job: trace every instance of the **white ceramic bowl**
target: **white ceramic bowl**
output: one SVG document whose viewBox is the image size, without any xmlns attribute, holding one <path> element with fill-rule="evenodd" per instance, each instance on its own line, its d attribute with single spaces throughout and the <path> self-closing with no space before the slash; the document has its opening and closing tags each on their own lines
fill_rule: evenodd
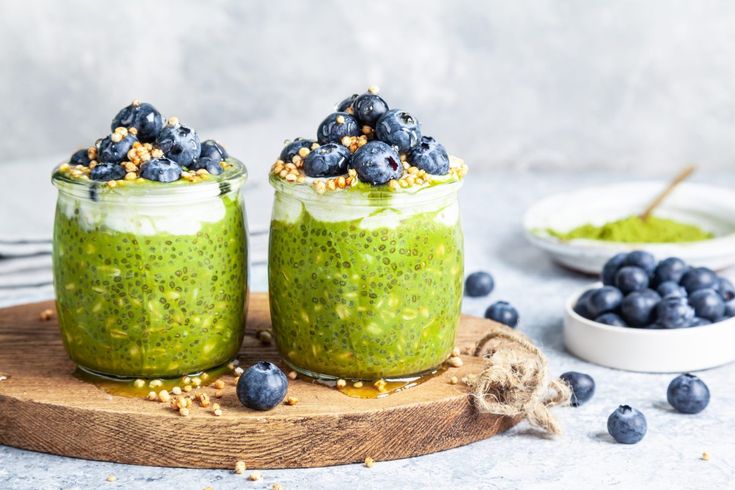
<svg viewBox="0 0 735 490">
<path fill-rule="evenodd" d="M 690 263 L 719 270 L 735 264 L 735 191 L 697 183 L 683 183 L 672 193 L 656 211 L 654 215 L 696 225 L 715 234 L 716 238 L 696 242 L 665 244 L 635 244 L 579 239 L 563 241 L 546 233 L 549 228 L 564 232 L 586 223 L 598 225 L 640 213 L 655 195 L 663 189 L 665 182 L 633 182 L 588 188 L 559 194 L 543 199 L 528 210 L 524 218 L 524 227 L 527 237 L 531 243 L 549 253 L 554 260 L 572 269 L 587 273 L 598 274 L 607 259 L 619 252 L 634 250 L 646 250 L 654 254 L 659 260 L 671 256 L 677 256 Z"/>
<path fill-rule="evenodd" d="M 631 371 L 661 373 L 695 371 L 714 367 L 735 361 L 735 318 L 704 326 L 679 329 L 646 329 L 609 326 L 586 319 L 574 312 L 573 308 L 580 295 L 589 288 L 602 286 L 599 282 L 571 296 L 565 304 L 564 337 L 565 346 L 571 353 L 587 361 L 608 367 Z"/>
</svg>

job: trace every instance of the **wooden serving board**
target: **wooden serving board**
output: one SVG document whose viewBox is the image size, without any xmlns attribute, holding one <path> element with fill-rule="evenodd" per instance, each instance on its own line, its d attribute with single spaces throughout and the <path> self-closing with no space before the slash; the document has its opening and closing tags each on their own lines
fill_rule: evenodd
<svg viewBox="0 0 735 490">
<path fill-rule="evenodd" d="M 209 409 L 194 407 L 189 417 L 183 417 L 163 403 L 111 395 L 92 384 L 83 382 L 72 375 L 75 367 L 64 351 L 55 318 L 43 321 L 39 315 L 45 309 L 55 307 L 52 301 L 0 309 L 0 375 L 8 376 L 0 384 L 0 443 L 21 448 L 74 457 L 142 465 L 207 468 L 233 468 L 236 461 L 242 460 L 252 468 L 283 468 L 312 467 L 361 462 L 368 456 L 378 461 L 412 457 L 456 447 L 487 438 L 514 425 L 518 420 L 478 413 L 472 404 L 464 384 L 449 384 L 452 376 L 461 377 L 481 371 L 482 361 L 477 357 L 463 356 L 464 366 L 452 368 L 416 387 L 378 399 L 362 399 L 349 397 L 334 389 L 304 380 L 290 381 L 288 395 L 298 397 L 298 403 L 292 406 L 282 405 L 268 412 L 253 411 L 240 406 L 230 377 L 221 398 L 212 400 L 220 403 L 223 414 L 216 418 Z M 256 332 L 270 328 L 267 294 L 251 294 L 247 333 L 239 358 L 244 367 L 263 359 L 279 362 L 275 347 L 263 345 L 255 337 Z M 464 316 L 458 333 L 457 346 L 471 346 L 490 330 L 503 327 L 484 319 Z"/>
</svg>

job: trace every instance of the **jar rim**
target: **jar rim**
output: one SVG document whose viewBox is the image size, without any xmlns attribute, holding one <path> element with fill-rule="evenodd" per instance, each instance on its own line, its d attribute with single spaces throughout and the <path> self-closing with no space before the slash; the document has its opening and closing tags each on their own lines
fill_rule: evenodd
<svg viewBox="0 0 735 490">
<path fill-rule="evenodd" d="M 225 160 L 233 166 L 220 175 L 212 175 L 206 180 L 194 183 L 179 181 L 172 183 L 147 182 L 143 185 L 120 185 L 113 187 L 108 186 L 106 182 L 96 181 L 89 179 L 75 179 L 61 173 L 58 167 L 68 162 L 63 162 L 55 167 L 52 173 L 51 180 L 52 184 L 61 192 L 82 198 L 86 198 L 94 200 L 103 192 L 106 201 L 127 201 L 131 199 L 160 202 L 171 201 L 177 201 L 181 199 L 196 200 L 209 198 L 228 193 L 240 188 L 247 180 L 248 175 L 246 166 L 239 160 L 231 157 Z"/>
<path fill-rule="evenodd" d="M 394 207 L 401 206 L 414 206 L 423 203 L 435 201 L 457 193 L 462 186 L 463 179 L 441 181 L 434 184 L 392 190 L 386 186 L 371 186 L 367 184 L 357 184 L 361 187 L 354 187 L 343 189 L 329 190 L 323 193 L 317 192 L 312 185 L 301 183 L 290 183 L 272 174 L 268 177 L 270 185 L 275 189 L 276 193 L 280 192 L 296 198 L 302 201 L 317 202 L 328 204 L 341 205 L 374 206 L 389 205 Z"/>
</svg>

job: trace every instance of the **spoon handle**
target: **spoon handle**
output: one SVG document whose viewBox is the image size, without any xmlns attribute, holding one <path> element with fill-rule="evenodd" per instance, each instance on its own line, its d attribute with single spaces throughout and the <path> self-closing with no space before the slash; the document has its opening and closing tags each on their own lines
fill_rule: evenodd
<svg viewBox="0 0 735 490">
<path fill-rule="evenodd" d="M 645 221 L 651 216 L 653 212 L 671 193 L 678 185 L 689 177 L 696 169 L 696 165 L 689 165 L 682 169 L 660 193 L 654 198 L 640 215 L 640 218 Z"/>
</svg>

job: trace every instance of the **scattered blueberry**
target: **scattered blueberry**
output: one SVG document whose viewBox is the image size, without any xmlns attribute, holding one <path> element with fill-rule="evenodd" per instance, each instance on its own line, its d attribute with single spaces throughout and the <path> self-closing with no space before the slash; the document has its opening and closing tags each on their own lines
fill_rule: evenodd
<svg viewBox="0 0 735 490">
<path fill-rule="evenodd" d="M 603 284 L 607 286 L 611 286 L 615 285 L 615 277 L 620 268 L 622 267 L 627 257 L 628 253 L 619 253 L 608 260 L 603 267 L 601 277 Z"/>
<path fill-rule="evenodd" d="M 407 159 L 410 164 L 433 175 L 446 175 L 449 171 L 450 164 L 448 155 L 443 145 L 439 143 L 432 137 L 422 135 L 420 143 L 409 150 L 407 154 Z"/>
<path fill-rule="evenodd" d="M 630 293 L 622 300 L 621 307 L 621 314 L 626 323 L 630 326 L 640 328 L 645 327 L 655 322 L 656 316 L 656 308 L 661 299 L 659 295 L 651 290 L 643 290 Z"/>
<path fill-rule="evenodd" d="M 156 142 L 159 147 L 164 153 L 166 157 L 184 167 L 189 167 L 195 160 L 199 158 L 201 151 L 201 145 L 199 137 L 195 131 L 188 127 L 178 123 L 176 124 L 168 124 L 162 129 L 157 138 Z"/>
<path fill-rule="evenodd" d="M 622 293 L 626 295 L 634 291 L 642 290 L 647 288 L 649 284 L 649 276 L 644 269 L 636 266 L 623 266 L 617 273 L 615 277 L 615 284 Z"/>
<path fill-rule="evenodd" d="M 722 277 L 718 278 L 717 290 L 721 297 L 727 302 L 735 299 L 735 287 L 729 279 Z"/>
<path fill-rule="evenodd" d="M 280 404 L 286 395 L 288 385 L 288 381 L 285 375 L 277 366 L 270 362 L 261 361 L 248 368 L 239 378 L 236 389 L 238 398 L 243 405 L 254 410 L 269 410 Z"/>
<path fill-rule="evenodd" d="M 486 272 L 480 271 L 471 274 L 466 278 L 465 285 L 465 295 L 472 297 L 481 297 L 486 296 L 491 293 L 494 288 L 494 279 L 492 275 Z"/>
<path fill-rule="evenodd" d="M 639 411 L 627 405 L 621 405 L 609 416 L 607 424 L 608 432 L 618 443 L 629 444 L 634 444 L 642 440 L 647 431 L 647 423 L 644 415 Z"/>
<path fill-rule="evenodd" d="M 657 321 L 660 326 L 664 328 L 682 328 L 690 326 L 694 318 L 695 314 L 694 310 L 689 305 L 686 298 L 674 296 L 668 296 L 660 301 L 656 309 L 657 317 Z"/>
<path fill-rule="evenodd" d="M 224 170 L 221 163 L 229 157 L 228 153 L 220 144 L 213 140 L 207 140 L 201 143 L 201 150 L 199 158 L 188 166 L 189 170 L 193 170 L 206 169 L 210 174 L 217 175 L 221 174 Z"/>
<path fill-rule="evenodd" d="M 347 173 L 351 154 L 347 148 L 339 144 L 333 143 L 327 143 L 311 151 L 306 157 L 304 161 L 304 170 L 306 175 L 310 177 L 328 177 L 340 175 Z"/>
<path fill-rule="evenodd" d="M 317 134 L 317 139 L 319 144 L 334 143 L 340 143 L 345 136 L 358 136 L 361 134 L 360 127 L 355 117 L 345 112 L 336 112 L 327 116 L 318 127 Z"/>
<path fill-rule="evenodd" d="M 597 289 L 589 289 L 582 294 L 578 299 L 573 308 L 576 313 L 583 317 L 592 320 L 596 318 L 590 314 L 588 307 L 588 302 L 589 298 Z"/>
<path fill-rule="evenodd" d="M 710 393 L 706 384 L 698 377 L 689 373 L 685 373 L 674 378 L 669 385 L 667 391 L 667 400 L 677 411 L 687 414 L 695 414 L 701 412 L 708 405 L 710 398 Z"/>
<path fill-rule="evenodd" d="M 591 399 L 595 391 L 595 383 L 592 377 L 587 374 L 578 372 L 570 371 L 562 374 L 560 378 L 568 384 L 572 390 L 571 405 L 577 407 L 585 403 Z"/>
<path fill-rule="evenodd" d="M 644 251 L 639 250 L 628 253 L 624 263 L 625 266 L 632 266 L 641 268 L 650 276 L 653 274 L 657 264 L 655 257 L 651 253 Z"/>
<path fill-rule="evenodd" d="M 686 263 L 680 259 L 675 257 L 671 257 L 661 261 L 656 267 L 654 273 L 654 278 L 653 283 L 658 286 L 665 282 L 669 282 L 670 281 L 678 284 L 684 275 L 689 269 Z"/>
<path fill-rule="evenodd" d="M 605 313 L 593 319 L 595 322 L 603 324 L 612 326 L 627 327 L 629 326 L 620 316 L 614 313 Z"/>
<path fill-rule="evenodd" d="M 141 166 L 140 176 L 144 179 L 166 183 L 178 180 L 181 176 L 182 169 L 177 163 L 165 157 L 162 157 L 157 159 L 152 159 Z"/>
<path fill-rule="evenodd" d="M 719 293 L 713 289 L 705 288 L 707 289 L 698 289 L 689 295 L 688 302 L 694 309 L 696 316 L 702 318 L 715 322 L 719 321 L 724 316 L 725 310 L 725 303 Z"/>
<path fill-rule="evenodd" d="M 393 146 L 397 147 L 399 152 L 403 153 L 418 144 L 421 140 L 421 131 L 420 124 L 412 115 L 405 111 L 398 109 L 392 109 L 385 113 L 378 121 L 375 128 L 376 137 L 381 141 Z"/>
<path fill-rule="evenodd" d="M 156 138 L 163 127 L 163 120 L 161 115 L 151 104 L 145 103 L 134 103 L 120 110 L 117 115 L 113 118 L 111 125 L 111 130 L 114 131 L 117 127 L 134 128 L 137 130 L 137 138 L 142 142 L 154 142 Z"/>
<path fill-rule="evenodd" d="M 381 141 L 371 141 L 359 148 L 353 155 L 351 161 L 351 165 L 357 173 L 360 180 L 366 182 L 376 185 L 384 184 L 391 180 L 400 178 L 403 172 L 403 168 L 398 153 L 391 147 L 387 144 Z"/>
<path fill-rule="evenodd" d="M 485 318 L 487 318 L 508 326 L 514 328 L 518 325 L 519 315 L 516 309 L 506 301 L 498 301 L 486 309 Z"/>
<path fill-rule="evenodd" d="M 681 283 L 685 288 L 689 294 L 698 289 L 711 288 L 716 288 L 718 284 L 718 276 L 711 270 L 705 267 L 696 267 L 698 268 L 693 268 L 686 272 L 682 278 Z"/>
<path fill-rule="evenodd" d="M 358 96 L 358 94 L 352 94 L 352 95 L 348 97 L 343 100 L 338 104 L 337 103 L 336 110 L 338 112 L 345 112 L 348 110 L 347 109 L 351 108 L 353 103 Z"/>
<path fill-rule="evenodd" d="M 134 135 L 129 134 L 117 142 L 112 140 L 112 135 L 109 135 L 99 141 L 98 150 L 98 161 L 108 163 L 119 163 L 127 159 L 127 152 L 131 149 L 133 144 L 138 140 Z"/>
<path fill-rule="evenodd" d="M 104 163 L 99 163 L 90 171 L 90 179 L 97 181 L 106 181 L 123 179 L 126 173 L 126 169 L 117 163 L 112 163 L 106 162 Z"/>
<path fill-rule="evenodd" d="M 592 293 L 587 300 L 587 310 L 593 318 L 608 312 L 613 312 L 619 308 L 623 299 L 621 291 L 614 287 L 610 286 L 603 286 Z"/>
<path fill-rule="evenodd" d="M 373 126 L 389 109 L 385 100 L 378 95 L 369 93 L 365 93 L 355 98 L 352 103 L 353 113 L 359 122 L 364 125 Z"/>
<path fill-rule="evenodd" d="M 309 139 L 300 138 L 296 138 L 295 140 L 286 144 L 282 150 L 279 159 L 287 163 L 292 163 L 294 156 L 298 155 L 300 150 L 304 148 L 311 150 L 313 145 L 316 144 L 316 141 Z"/>
<path fill-rule="evenodd" d="M 659 284 L 657 290 L 658 294 L 662 297 L 671 296 L 687 297 L 687 293 L 686 289 L 678 284 L 678 282 L 670 281 L 664 281 Z"/>
<path fill-rule="evenodd" d="M 77 165 L 89 166 L 90 160 L 88 157 L 88 153 L 87 149 L 80 149 L 73 154 L 70 158 L 69 161 L 70 164 Z"/>
</svg>

